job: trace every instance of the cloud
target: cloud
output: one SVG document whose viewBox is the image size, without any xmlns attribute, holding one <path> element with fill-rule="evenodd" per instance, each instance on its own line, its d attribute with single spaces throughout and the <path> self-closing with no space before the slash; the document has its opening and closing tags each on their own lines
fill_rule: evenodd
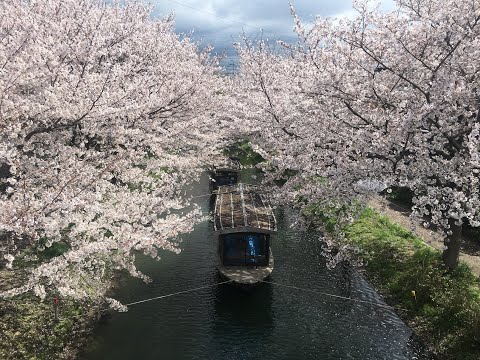
<svg viewBox="0 0 480 360">
<path fill-rule="evenodd" d="M 240 35 L 245 32 L 247 36 L 257 36 L 262 30 L 264 38 L 292 41 L 296 38 L 293 29 L 293 23 L 290 12 L 288 0 L 157 0 L 153 0 L 154 9 L 154 16 L 164 16 L 172 12 L 175 13 L 176 32 L 181 33 L 188 33 L 194 29 L 194 39 L 204 44 L 212 44 L 218 53 L 225 51 L 229 54 L 234 55 L 232 44 L 240 39 Z M 304 22 L 313 22 L 316 16 L 329 17 L 348 16 L 352 14 L 352 0 L 291 0 L 297 12 Z M 382 9 L 387 10 L 392 9 L 394 0 L 381 0 L 383 4 Z"/>
</svg>

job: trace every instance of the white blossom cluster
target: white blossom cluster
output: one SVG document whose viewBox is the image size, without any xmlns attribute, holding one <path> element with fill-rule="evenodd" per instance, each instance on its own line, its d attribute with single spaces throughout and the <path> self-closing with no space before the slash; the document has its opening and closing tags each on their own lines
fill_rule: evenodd
<svg viewBox="0 0 480 360">
<path fill-rule="evenodd" d="M 24 287 L 2 292 L 0 296 L 9 296 L 31 290 L 41 297 L 45 296 L 45 287 L 55 287 L 60 294 L 80 298 L 104 297 L 105 283 L 114 269 L 125 269 L 132 275 L 148 279 L 134 267 L 135 250 L 157 258 L 159 249 L 179 252 L 178 235 L 191 230 L 202 217 L 198 209 L 189 205 L 181 195 L 185 185 L 198 177 L 200 167 L 209 162 L 219 146 L 220 133 L 211 131 L 222 97 L 219 80 L 216 76 L 216 60 L 209 55 L 210 48 L 200 53 L 195 43 L 174 33 L 172 16 L 159 20 L 151 20 L 149 7 L 138 1 L 15 0 L 0 2 L 0 164 L 8 173 L 0 179 L 0 229 L 39 252 L 60 242 L 66 244 L 66 252 L 47 261 L 33 262 L 31 275 Z M 11 267 L 19 250 L 14 242 L 6 257 Z"/>
<path fill-rule="evenodd" d="M 245 89 L 238 97 L 237 117 L 244 117 L 250 134 L 276 174 L 288 178 L 282 198 L 305 203 L 317 202 L 324 207 L 340 207 L 363 195 L 358 185 L 367 182 L 389 186 L 406 186 L 415 192 L 413 211 L 416 216 L 427 216 L 449 236 L 453 229 L 467 222 L 473 226 L 480 226 L 479 178 L 480 174 L 479 136 L 480 114 L 480 2 L 475 0 L 399 0 L 393 13 L 381 13 L 370 1 L 355 1 L 357 17 L 337 19 L 317 19 L 313 27 L 306 28 L 291 8 L 299 41 L 294 45 L 281 44 L 274 48 L 266 42 L 247 42 L 239 47 L 241 71 L 237 86 Z"/>
</svg>

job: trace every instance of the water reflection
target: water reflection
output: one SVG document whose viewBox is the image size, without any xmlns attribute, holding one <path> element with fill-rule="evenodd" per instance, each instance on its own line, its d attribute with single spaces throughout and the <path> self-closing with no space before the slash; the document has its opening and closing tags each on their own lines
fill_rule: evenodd
<svg viewBox="0 0 480 360">
<path fill-rule="evenodd" d="M 268 284 L 264 284 L 252 292 L 246 292 L 231 286 L 222 286 L 217 288 L 215 292 L 215 305 L 214 322 L 212 330 L 212 336 L 213 343 L 211 355 L 216 359 L 246 359 L 244 358 L 257 359 L 264 358 L 268 345 L 273 342 L 272 336 L 273 332 L 272 294 L 273 296 L 272 286 Z"/>
<path fill-rule="evenodd" d="M 123 280 L 116 296 L 125 303 L 207 285 L 211 288 L 132 306 L 128 313 L 113 313 L 106 323 L 99 325 L 95 333 L 95 345 L 84 356 L 84 360 L 173 359 L 315 359 L 331 360 L 354 359 L 362 360 L 385 359 L 411 360 L 428 358 L 418 346 L 411 332 L 392 310 L 271 284 L 263 284 L 252 293 L 248 294 L 228 285 L 213 286 L 220 281 L 216 268 L 216 250 L 211 222 L 199 224 L 192 234 L 184 236 L 183 251 L 179 256 L 165 252 L 160 263 L 143 256 L 138 257 L 139 267 L 154 280 L 151 284 L 145 284 L 138 280 L 129 278 Z M 303 231 L 289 226 L 293 214 L 287 209 L 276 212 L 280 231 L 271 244 L 276 264 L 270 281 L 317 291 L 374 302 L 383 301 L 362 276 L 344 263 L 331 270 L 327 269 L 321 251 L 320 234 L 310 231 Z M 191 191 L 204 194 L 208 188 L 208 176 L 203 176 L 201 185 Z M 210 199 L 198 198 L 207 213 Z"/>
</svg>

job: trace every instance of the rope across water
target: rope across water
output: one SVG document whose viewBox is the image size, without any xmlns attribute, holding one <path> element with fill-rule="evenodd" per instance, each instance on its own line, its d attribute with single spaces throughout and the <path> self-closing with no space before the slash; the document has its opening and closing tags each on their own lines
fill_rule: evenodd
<svg viewBox="0 0 480 360">
<path fill-rule="evenodd" d="M 182 294 L 191 292 L 215 286 L 232 282 L 234 280 L 227 280 L 229 281 L 225 281 L 213 284 L 190 289 L 177 292 L 159 296 L 138 301 L 125 304 L 125 306 L 127 306 L 134 305 L 151 301 L 164 298 Z"/>
<path fill-rule="evenodd" d="M 389 305 L 376 302 L 372 301 L 357 299 L 353 298 L 319 291 L 281 283 L 270 281 L 264 280 L 260 282 L 282 287 L 290 288 L 292 289 L 299 290 L 316 294 L 337 299 L 355 302 L 393 310 L 409 311 L 408 309 L 393 307 Z M 191 292 L 196 291 L 207 288 L 232 282 L 233 280 L 226 281 L 194 288 L 150 298 L 129 303 L 125 304 L 125 306 L 136 305 L 142 303 L 178 295 Z"/>
</svg>

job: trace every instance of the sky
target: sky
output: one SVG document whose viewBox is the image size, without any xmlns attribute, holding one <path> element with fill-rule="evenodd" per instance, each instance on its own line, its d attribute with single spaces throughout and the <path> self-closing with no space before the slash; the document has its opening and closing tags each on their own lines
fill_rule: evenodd
<svg viewBox="0 0 480 360">
<path fill-rule="evenodd" d="M 189 33 L 193 30 L 193 38 L 203 46 L 209 44 L 214 46 L 214 54 L 225 54 L 226 58 L 222 62 L 223 67 L 233 67 L 236 59 L 235 52 L 232 44 L 239 41 L 243 32 L 249 37 L 253 37 L 262 35 L 264 39 L 275 40 L 280 39 L 288 42 L 295 41 L 295 35 L 293 31 L 293 23 L 289 7 L 289 0 L 150 0 L 154 8 L 154 17 L 161 17 L 173 12 L 175 15 L 176 33 Z M 313 22 L 316 16 L 329 17 L 349 16 L 353 14 L 352 0 L 290 0 L 304 23 Z M 382 9 L 389 10 L 393 8 L 394 0 L 380 0 Z"/>
</svg>

